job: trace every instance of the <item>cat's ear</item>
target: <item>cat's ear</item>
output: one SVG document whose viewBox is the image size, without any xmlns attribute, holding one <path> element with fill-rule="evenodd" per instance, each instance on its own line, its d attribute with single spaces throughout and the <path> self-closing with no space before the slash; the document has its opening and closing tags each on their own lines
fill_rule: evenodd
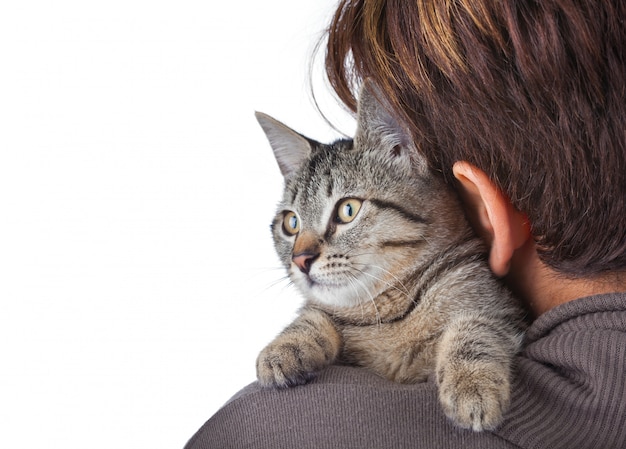
<svg viewBox="0 0 626 449">
<path fill-rule="evenodd" d="M 284 177 L 290 176 L 302 163 L 310 154 L 312 150 L 311 141 L 282 123 L 268 115 L 260 112 L 255 112 L 255 115 L 266 135 L 272 148 L 280 169 Z"/>
<path fill-rule="evenodd" d="M 361 86 L 357 111 L 357 128 L 355 136 L 355 147 L 367 151 L 374 151 L 380 157 L 391 163 L 409 168 L 411 166 L 421 165 L 409 133 L 391 113 L 391 107 L 385 102 L 381 91 L 370 79 L 366 79 Z"/>
</svg>

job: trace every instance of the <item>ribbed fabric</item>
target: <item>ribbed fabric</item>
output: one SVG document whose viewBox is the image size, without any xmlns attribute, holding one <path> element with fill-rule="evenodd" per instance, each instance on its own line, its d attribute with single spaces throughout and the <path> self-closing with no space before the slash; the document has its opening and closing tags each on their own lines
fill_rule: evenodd
<svg viewBox="0 0 626 449">
<path fill-rule="evenodd" d="M 482 449 L 509 448 L 626 449 L 626 294 L 612 294 L 580 299 L 560 306 L 541 316 L 528 331 L 526 348 L 518 358 L 517 377 L 513 387 L 512 405 L 503 424 L 497 431 L 477 433 L 456 428 L 443 414 L 438 403 L 436 386 L 431 382 L 414 385 L 401 385 L 384 380 L 362 369 L 332 366 L 307 386 L 283 390 L 267 390 L 253 383 L 237 394 L 201 428 L 187 444 L 186 449 L 296 448 L 300 449 L 455 448 Z"/>
<path fill-rule="evenodd" d="M 526 348 L 519 360 L 517 381 L 514 387 L 512 407 L 506 421 L 497 433 L 523 448 L 596 448 L 601 449 L 626 448 L 626 294 L 617 294 L 585 298 L 565 304 L 540 317 L 528 331 Z"/>
</svg>

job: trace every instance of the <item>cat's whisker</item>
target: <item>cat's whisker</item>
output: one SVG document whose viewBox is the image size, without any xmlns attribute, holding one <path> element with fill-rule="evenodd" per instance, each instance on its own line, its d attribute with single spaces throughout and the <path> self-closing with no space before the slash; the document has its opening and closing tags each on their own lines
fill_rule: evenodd
<svg viewBox="0 0 626 449">
<path fill-rule="evenodd" d="M 352 269 L 362 274 L 363 275 L 368 276 L 376 280 L 382 282 L 386 286 L 394 289 L 408 298 L 410 298 L 410 293 L 404 284 L 395 276 L 391 273 L 381 267 L 373 265 L 367 265 L 379 269 L 384 272 L 385 271 L 395 279 L 401 286 L 396 285 L 393 283 L 372 274 L 360 269 L 353 266 Z"/>
<path fill-rule="evenodd" d="M 355 281 L 363 288 L 369 297 L 372 304 L 374 308 L 376 315 L 376 322 L 379 327 L 382 323 L 381 316 L 378 307 L 372 294 L 370 291 L 364 284 L 361 280 L 352 273 L 348 272 L 348 273 L 353 279 Z M 362 307 L 362 311 L 363 313 L 363 309 Z"/>
<path fill-rule="evenodd" d="M 259 267 L 259 273 L 268 274 L 266 273 L 277 271 L 283 271 L 285 270 L 284 266 L 280 265 L 276 266 L 274 266 L 268 267 L 270 266 L 263 267 Z"/>
<path fill-rule="evenodd" d="M 264 266 L 266 267 L 260 267 L 254 268 L 250 274 L 244 278 L 247 281 L 252 281 L 270 275 L 274 278 L 276 273 L 283 275 L 285 272 L 285 268 L 282 266 L 276 266 L 270 267 Z"/>
<path fill-rule="evenodd" d="M 387 274 L 392 277 L 405 289 L 407 294 L 409 294 L 409 291 L 399 278 L 392 272 L 379 265 L 374 264 L 355 261 L 352 261 L 352 265 L 355 265 L 375 268 L 379 270 L 385 274 Z M 379 255 L 376 253 L 360 253 L 357 257 L 361 256 L 370 255 Z"/>
<path fill-rule="evenodd" d="M 359 292 L 355 285 L 355 284 L 356 283 L 352 282 L 357 280 L 355 276 L 350 273 L 347 274 L 349 275 L 347 279 L 351 287 L 354 289 L 355 293 L 361 312 L 361 319 L 364 320 L 365 318 L 365 310 L 363 306 L 363 301 L 360 300 L 360 297 Z"/>
<path fill-rule="evenodd" d="M 286 275 L 282 277 L 267 284 L 263 291 L 266 292 L 270 291 L 270 290 L 275 288 L 281 284 L 285 283 L 286 284 L 282 287 L 281 291 L 284 291 L 289 288 L 295 285 L 294 284 L 288 275 Z"/>
<path fill-rule="evenodd" d="M 400 286 L 404 290 L 399 290 L 404 293 L 408 296 L 410 296 L 410 292 L 409 290 L 404 284 L 401 279 L 396 276 L 395 274 L 379 265 L 370 265 L 370 266 L 379 270 L 385 274 L 386 274 L 392 277 Z M 390 285 L 392 284 L 387 284 Z"/>
<path fill-rule="evenodd" d="M 358 283 L 360 287 L 364 290 L 367 296 L 374 307 L 376 318 L 376 322 L 379 326 L 381 322 L 380 314 L 376 304 L 373 296 L 369 290 L 366 286 L 363 281 L 361 281 L 358 277 L 351 273 L 348 274 L 353 278 L 354 282 Z M 359 304 L 361 312 L 361 319 L 364 321 L 369 321 L 367 318 L 367 312 L 364 303 L 366 302 L 359 300 Z"/>
</svg>

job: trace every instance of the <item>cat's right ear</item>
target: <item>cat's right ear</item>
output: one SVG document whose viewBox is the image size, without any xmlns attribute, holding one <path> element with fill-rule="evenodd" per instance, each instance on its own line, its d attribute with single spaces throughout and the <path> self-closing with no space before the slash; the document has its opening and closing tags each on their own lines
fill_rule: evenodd
<svg viewBox="0 0 626 449">
<path fill-rule="evenodd" d="M 308 139 L 277 120 L 266 114 L 259 112 L 255 112 L 255 115 L 266 135 L 272 148 L 282 174 L 286 178 L 295 172 L 311 153 L 312 149 L 311 143 Z"/>
</svg>

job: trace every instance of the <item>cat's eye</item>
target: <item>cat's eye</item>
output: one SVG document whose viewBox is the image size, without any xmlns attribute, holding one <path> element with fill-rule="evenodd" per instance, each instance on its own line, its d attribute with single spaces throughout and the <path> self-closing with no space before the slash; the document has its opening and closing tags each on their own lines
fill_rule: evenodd
<svg viewBox="0 0 626 449">
<path fill-rule="evenodd" d="M 342 200 L 338 205 L 337 210 L 337 214 L 336 219 L 338 223 L 342 223 L 344 224 L 349 223 L 354 220 L 358 213 L 362 204 L 362 200 L 351 198 Z"/>
<path fill-rule="evenodd" d="M 291 211 L 289 211 L 284 214 L 283 223 L 283 230 L 289 235 L 296 235 L 300 229 L 300 225 L 299 220 L 296 214 Z"/>
</svg>

